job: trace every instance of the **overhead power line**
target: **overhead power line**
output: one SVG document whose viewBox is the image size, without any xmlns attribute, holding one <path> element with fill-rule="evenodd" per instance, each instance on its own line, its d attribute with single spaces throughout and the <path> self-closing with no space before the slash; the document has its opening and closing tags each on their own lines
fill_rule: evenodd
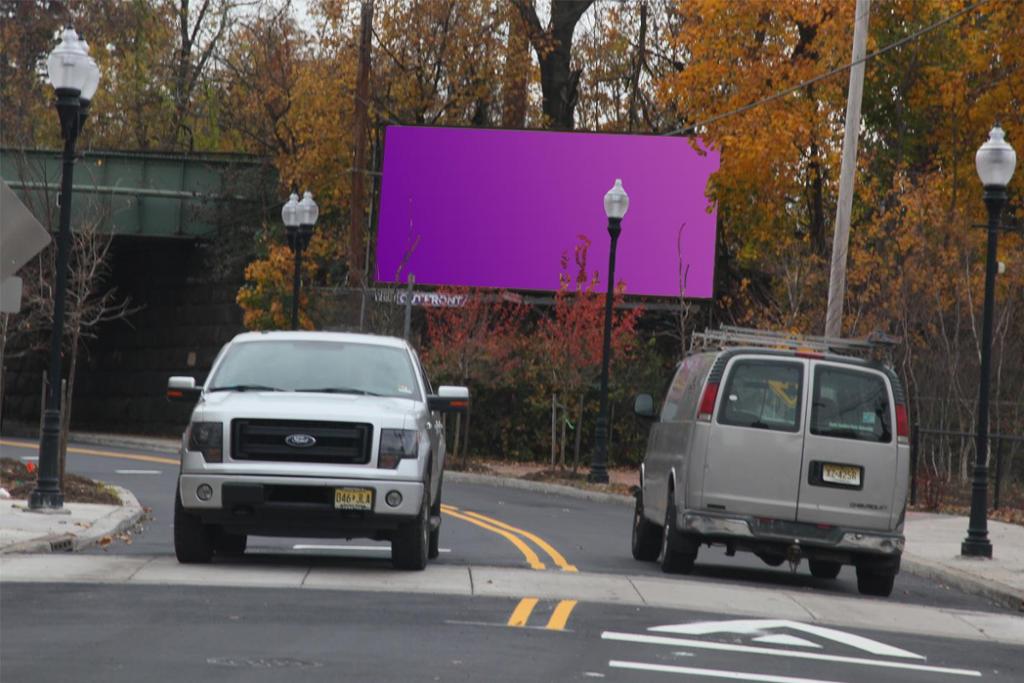
<svg viewBox="0 0 1024 683">
<path fill-rule="evenodd" d="M 979 0 L 948 16 L 871 53 L 867 54 L 861 59 L 848 63 L 769 96 L 732 110 L 711 117 L 691 125 L 673 130 L 665 135 L 684 135 L 694 133 L 697 128 L 711 124 L 725 118 L 739 114 L 779 99 L 808 86 L 849 70 L 856 65 L 870 60 L 914 40 L 951 22 L 985 4 L 989 0 Z"/>
</svg>

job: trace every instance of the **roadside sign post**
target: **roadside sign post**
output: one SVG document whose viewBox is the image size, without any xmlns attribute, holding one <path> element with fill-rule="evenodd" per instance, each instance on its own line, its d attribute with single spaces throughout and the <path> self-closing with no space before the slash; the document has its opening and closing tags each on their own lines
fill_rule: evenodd
<svg viewBox="0 0 1024 683">
<path fill-rule="evenodd" d="M 0 181 L 0 256 L 0 313 L 17 313 L 20 309 L 22 290 L 22 280 L 14 274 L 45 247 L 51 240 L 49 234 L 5 182 Z"/>
</svg>

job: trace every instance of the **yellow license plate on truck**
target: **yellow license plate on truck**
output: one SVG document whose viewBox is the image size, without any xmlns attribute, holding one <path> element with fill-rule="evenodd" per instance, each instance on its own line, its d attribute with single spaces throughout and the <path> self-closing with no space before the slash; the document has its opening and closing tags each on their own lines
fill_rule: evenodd
<svg viewBox="0 0 1024 683">
<path fill-rule="evenodd" d="M 334 506 L 336 509 L 353 510 L 371 510 L 373 503 L 373 489 L 363 488 L 335 488 L 335 495 Z"/>
<path fill-rule="evenodd" d="M 861 468 L 857 466 L 830 464 L 822 464 L 822 481 L 829 483 L 850 486 L 861 486 Z"/>
</svg>

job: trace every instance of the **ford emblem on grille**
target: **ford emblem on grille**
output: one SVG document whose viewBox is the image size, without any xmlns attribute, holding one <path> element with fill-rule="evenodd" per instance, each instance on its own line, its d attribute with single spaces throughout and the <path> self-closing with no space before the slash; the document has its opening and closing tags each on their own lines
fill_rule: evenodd
<svg viewBox="0 0 1024 683">
<path fill-rule="evenodd" d="M 285 443 L 290 446 L 298 448 L 306 448 L 314 446 L 317 443 L 316 438 L 308 434 L 297 433 L 299 434 L 291 434 L 285 438 Z"/>
</svg>

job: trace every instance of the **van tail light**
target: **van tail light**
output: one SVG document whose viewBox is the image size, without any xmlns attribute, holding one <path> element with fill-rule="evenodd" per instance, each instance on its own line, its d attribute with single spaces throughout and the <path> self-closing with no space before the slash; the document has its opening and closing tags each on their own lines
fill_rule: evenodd
<svg viewBox="0 0 1024 683">
<path fill-rule="evenodd" d="M 909 444 L 910 440 L 910 431 L 908 414 L 905 405 L 901 404 L 895 405 L 896 415 L 896 420 L 898 444 Z"/>
<path fill-rule="evenodd" d="M 702 398 L 697 418 L 700 421 L 710 422 L 713 413 L 719 386 L 717 383 L 708 383 L 705 388 Z"/>
</svg>

